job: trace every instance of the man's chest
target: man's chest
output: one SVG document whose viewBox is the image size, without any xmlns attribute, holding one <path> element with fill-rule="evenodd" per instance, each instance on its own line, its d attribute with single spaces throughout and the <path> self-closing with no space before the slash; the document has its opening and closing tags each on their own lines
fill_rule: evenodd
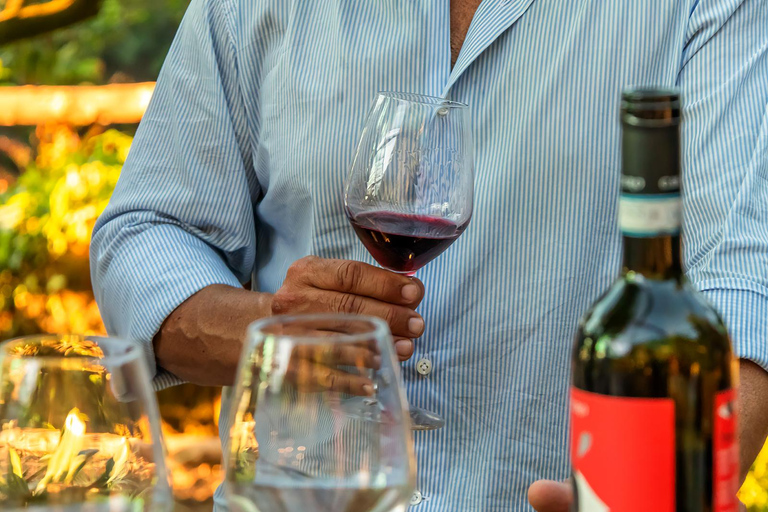
<svg viewBox="0 0 768 512">
<path fill-rule="evenodd" d="M 451 58 L 452 64 L 455 64 L 474 15 L 482 0 L 450 0 L 450 30 L 451 52 Z"/>
<path fill-rule="evenodd" d="M 447 5 L 436 6 L 434 2 L 396 2 L 392 0 L 353 6 L 347 2 L 297 3 L 243 21 L 239 57 L 243 93 L 249 112 L 256 175 L 264 196 L 258 200 L 267 205 L 297 197 L 320 234 L 346 227 L 341 203 L 344 178 L 351 164 L 367 111 L 378 90 L 394 90 L 446 96 L 470 105 L 476 164 L 476 214 L 474 219 L 526 219 L 526 229 L 553 230 L 562 216 L 578 216 L 586 224 L 599 225 L 611 221 L 613 199 L 618 176 L 619 160 L 617 109 L 620 90 L 629 84 L 648 83 L 673 86 L 678 71 L 681 35 L 685 28 L 685 7 L 658 0 L 638 8 L 633 2 L 564 2 L 551 0 L 484 2 L 463 46 L 476 53 L 468 64 L 464 55 L 452 71 L 450 60 L 450 13 Z M 292 214 L 287 206 L 270 210 L 283 217 Z M 509 16 L 508 25 L 498 24 L 501 15 Z M 602 212 L 594 219 L 589 212 Z"/>
</svg>

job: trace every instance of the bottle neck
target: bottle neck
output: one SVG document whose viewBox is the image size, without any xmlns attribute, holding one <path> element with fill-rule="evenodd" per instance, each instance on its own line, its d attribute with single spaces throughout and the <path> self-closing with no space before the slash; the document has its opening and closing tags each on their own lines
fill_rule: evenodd
<svg viewBox="0 0 768 512">
<path fill-rule="evenodd" d="M 681 281 L 683 277 L 681 254 L 680 235 L 672 235 L 642 238 L 623 236 L 624 253 L 623 260 L 624 273 L 632 272 L 641 275 L 647 279 L 660 280 L 670 280 Z"/>
<path fill-rule="evenodd" d="M 624 237 L 624 271 L 638 273 L 648 279 L 681 281 L 683 275 L 682 271 L 680 235 L 682 222 L 680 137 L 679 112 L 671 108 L 659 110 L 646 103 L 628 101 L 622 120 L 622 165 L 621 192 L 619 206 L 619 224 Z"/>
</svg>

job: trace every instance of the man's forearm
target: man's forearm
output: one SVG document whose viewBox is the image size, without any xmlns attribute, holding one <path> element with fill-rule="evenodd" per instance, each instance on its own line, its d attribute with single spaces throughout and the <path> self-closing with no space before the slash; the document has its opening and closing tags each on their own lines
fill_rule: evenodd
<svg viewBox="0 0 768 512">
<path fill-rule="evenodd" d="M 201 290 L 183 303 L 166 319 L 154 340 L 154 351 L 159 366 L 185 380 L 204 385 L 228 385 L 233 383 L 247 328 L 253 321 L 276 314 L 339 313 L 375 316 L 386 319 L 400 360 L 407 360 L 413 353 L 413 339 L 423 335 L 424 321 L 415 310 L 425 294 L 422 281 L 356 261 L 327 259 L 309 256 L 295 261 L 288 270 L 282 286 L 275 294 L 259 293 L 224 285 L 211 285 Z"/>
<path fill-rule="evenodd" d="M 212 285 L 203 289 L 185 301 L 166 319 L 154 340 L 154 350 L 158 365 L 182 379 L 201 385 L 232 385 L 247 327 L 251 322 L 271 314 L 271 295 L 223 285 Z"/>
<path fill-rule="evenodd" d="M 743 481 L 756 457 L 764 445 L 768 431 L 768 373 L 759 366 L 750 361 L 742 359 L 739 363 L 739 369 L 740 423 L 739 431 L 741 469 L 740 476 Z"/>
</svg>

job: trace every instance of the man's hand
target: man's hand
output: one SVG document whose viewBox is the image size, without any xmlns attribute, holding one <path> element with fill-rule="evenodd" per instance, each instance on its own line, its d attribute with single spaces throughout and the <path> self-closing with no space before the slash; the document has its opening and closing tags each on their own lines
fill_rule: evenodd
<svg viewBox="0 0 768 512">
<path fill-rule="evenodd" d="M 568 482 L 559 482 L 548 480 L 539 480 L 531 485 L 528 492 L 528 500 L 532 507 L 538 512 L 569 512 L 571 504 L 573 498 L 571 484 Z"/>
<path fill-rule="evenodd" d="M 573 498 L 573 496 L 570 482 L 559 482 L 548 480 L 539 480 L 531 485 L 528 492 L 528 501 L 537 512 L 569 512 Z M 743 503 L 739 502 L 739 512 L 746 512 L 746 507 Z"/>
<path fill-rule="evenodd" d="M 306 257 L 293 264 L 289 269 L 283 285 L 272 298 L 271 310 L 273 314 L 316 313 L 349 313 L 375 316 L 383 319 L 388 323 L 395 340 L 395 349 L 401 360 L 406 360 L 413 354 L 413 338 L 420 336 L 424 329 L 424 321 L 414 310 L 422 300 L 424 292 L 423 284 L 417 279 L 404 276 L 356 261 L 323 259 L 315 257 Z"/>
<path fill-rule="evenodd" d="M 424 288 L 420 281 L 359 262 L 306 257 L 296 262 L 290 267 L 283 285 L 274 295 L 250 291 L 225 285 L 210 285 L 192 296 L 174 310 L 164 323 L 154 340 L 154 349 L 158 365 L 185 380 L 202 385 L 231 385 L 235 375 L 247 326 L 257 319 L 278 314 L 324 313 L 354 313 L 380 317 L 387 322 L 395 338 L 395 349 L 401 361 L 408 359 L 413 353 L 413 339 L 423 333 L 424 321 L 415 310 L 423 298 Z"/>
<path fill-rule="evenodd" d="M 312 393 L 323 390 L 330 390 L 354 395 L 367 396 L 374 394 L 374 382 L 370 379 L 371 371 L 379 369 L 381 365 L 381 358 L 377 345 L 372 341 L 353 344 L 306 344 L 293 347 L 288 364 L 285 369 L 285 380 L 295 387 L 296 391 L 302 393 Z M 323 331 L 313 331 L 305 333 L 312 336 L 331 336 L 333 332 Z"/>
</svg>

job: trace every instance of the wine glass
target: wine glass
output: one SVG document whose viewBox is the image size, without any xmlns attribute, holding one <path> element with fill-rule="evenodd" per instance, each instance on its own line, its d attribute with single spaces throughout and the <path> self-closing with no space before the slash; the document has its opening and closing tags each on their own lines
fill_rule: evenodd
<svg viewBox="0 0 768 512">
<path fill-rule="evenodd" d="M 132 343 L 108 338 L 73 335 L 43 335 L 13 339 L 0 344 L 0 508 L 4 511 L 116 512 L 169 511 L 172 505 L 172 495 L 164 460 L 164 448 L 159 422 L 159 413 L 141 348 Z"/>
<path fill-rule="evenodd" d="M 388 328 L 381 319 L 350 315 L 272 316 L 250 325 L 237 375 L 227 443 L 225 488 L 229 507 L 244 512 L 381 512 L 404 509 L 415 486 L 415 462 L 404 394 Z M 371 418 L 353 418 L 346 414 L 343 404 L 352 395 L 371 396 L 379 406 L 370 409 Z"/>
<path fill-rule="evenodd" d="M 365 122 L 355 157 L 346 181 L 344 199 L 346 214 L 363 245 L 381 266 L 391 271 L 411 276 L 419 269 L 447 249 L 466 229 L 472 215 L 474 162 L 468 109 L 467 105 L 440 98 L 407 93 L 381 92 L 376 98 Z M 412 429 L 429 430 L 442 427 L 445 421 L 437 414 L 412 406 L 410 412 Z"/>
</svg>

